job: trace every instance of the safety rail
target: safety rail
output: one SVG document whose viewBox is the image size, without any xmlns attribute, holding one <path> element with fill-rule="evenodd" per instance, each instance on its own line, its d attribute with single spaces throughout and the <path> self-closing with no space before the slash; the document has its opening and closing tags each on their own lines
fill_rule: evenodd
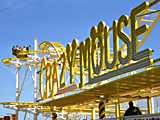
<svg viewBox="0 0 160 120">
<path fill-rule="evenodd" d="M 141 115 L 127 116 L 121 117 L 120 120 L 160 120 L 160 113 L 157 113 L 153 114 L 147 114 Z M 103 120 L 116 120 L 120 118 L 117 117 L 115 118 L 108 118 Z M 102 119 L 98 119 L 96 120 L 100 120 Z"/>
<path fill-rule="evenodd" d="M 121 120 L 160 120 L 160 113 L 156 113 L 154 114 L 146 114 L 142 115 L 130 116 L 126 116 L 121 118 Z"/>
</svg>

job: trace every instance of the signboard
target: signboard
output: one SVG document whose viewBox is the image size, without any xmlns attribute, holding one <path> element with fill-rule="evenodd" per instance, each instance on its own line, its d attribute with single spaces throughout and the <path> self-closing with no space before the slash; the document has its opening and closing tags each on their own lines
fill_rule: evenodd
<svg viewBox="0 0 160 120">
<path fill-rule="evenodd" d="M 60 78 L 59 78 L 57 58 L 56 60 L 55 58 L 53 64 L 47 61 L 46 57 L 42 59 L 40 74 L 40 89 L 41 99 L 43 100 L 54 97 L 56 95 L 58 95 L 75 90 L 79 88 L 82 89 L 85 85 L 84 77 L 86 71 L 84 71 L 86 68 L 88 75 L 88 84 L 91 84 L 115 77 L 116 76 L 148 66 L 152 65 L 153 61 L 151 57 L 152 53 L 152 49 L 145 49 L 141 51 L 138 51 L 138 36 L 140 36 L 148 31 L 149 27 L 148 25 L 143 25 L 139 27 L 137 25 L 137 15 L 142 12 L 149 7 L 149 2 L 144 2 L 135 8 L 131 10 L 130 17 L 126 15 L 122 15 L 118 20 L 114 20 L 112 24 L 112 28 L 106 25 L 104 21 L 99 22 L 98 26 L 93 26 L 90 31 L 90 37 L 87 38 L 78 45 L 78 40 L 74 39 L 71 44 L 67 44 L 66 49 L 66 53 L 62 54 L 60 59 L 63 59 L 63 64 Z M 76 52 L 78 49 L 80 52 L 80 57 L 79 61 L 80 65 L 80 84 L 74 84 L 74 76 L 75 66 Z M 66 82 L 64 82 L 64 77 L 67 60 L 70 68 L 70 82 L 71 86 L 68 87 Z M 109 32 L 111 28 L 113 32 L 113 59 L 111 62 L 110 51 L 110 45 Z M 119 39 L 125 43 L 127 47 L 127 54 L 125 54 L 119 50 Z M 43 75 L 44 67 L 46 67 L 46 90 L 43 90 Z M 123 24 L 125 28 L 131 26 L 131 38 L 123 30 Z M 133 64 L 128 64 L 132 60 L 137 62 Z M 118 69 L 117 68 L 118 64 L 124 66 Z M 99 48 L 99 54 L 96 53 Z"/>
<path fill-rule="evenodd" d="M 11 114 L 11 120 L 19 120 L 17 118 L 17 114 Z"/>
</svg>

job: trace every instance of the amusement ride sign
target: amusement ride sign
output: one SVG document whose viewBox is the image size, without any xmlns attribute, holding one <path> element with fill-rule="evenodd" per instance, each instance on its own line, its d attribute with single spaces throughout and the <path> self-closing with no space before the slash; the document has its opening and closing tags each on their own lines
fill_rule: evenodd
<svg viewBox="0 0 160 120">
<path fill-rule="evenodd" d="M 85 69 L 88 70 L 88 84 L 92 84 L 126 73 L 135 70 L 151 65 L 153 64 L 153 60 L 150 56 L 152 55 L 152 49 L 146 49 L 138 52 L 138 36 L 142 35 L 142 34 L 146 33 L 149 28 L 149 25 L 143 25 L 139 27 L 137 25 L 137 15 L 142 12 L 149 7 L 149 2 L 144 2 L 135 8 L 131 10 L 130 16 L 124 15 L 121 16 L 118 21 L 114 19 L 112 28 L 108 27 L 103 21 L 99 22 L 98 27 L 93 26 L 90 32 L 90 36 L 86 40 L 81 42 L 79 46 L 80 54 L 80 83 L 78 84 L 74 84 L 74 75 L 76 51 L 78 50 L 78 40 L 74 39 L 71 44 L 66 45 L 66 53 L 61 54 L 61 58 L 63 61 L 63 65 L 60 78 L 59 77 L 57 59 L 54 59 L 54 63 L 47 62 L 47 59 L 45 58 L 42 59 L 40 74 L 40 87 L 41 99 L 43 100 L 54 97 L 56 95 L 64 94 L 64 93 L 72 91 L 85 86 L 84 75 L 85 77 Z M 70 82 L 71 86 L 68 87 L 66 82 L 64 82 L 64 77 L 67 60 L 70 68 Z M 113 30 L 113 61 L 110 60 L 110 50 L 109 30 L 111 29 Z M 127 56 L 121 51 L 119 49 L 119 37 L 127 46 Z M 125 27 L 131 26 L 131 38 L 123 31 L 123 23 Z M 43 72 L 45 66 L 46 68 L 46 90 L 43 90 Z M 118 69 L 117 70 L 117 65 L 122 64 L 124 66 Z M 132 64 L 128 64 L 132 60 L 137 62 Z M 99 49 L 101 53 L 96 54 L 97 49 Z M 107 72 L 102 73 L 103 70 L 107 70 Z M 99 58 L 97 60 L 96 57 L 98 54 Z"/>
</svg>

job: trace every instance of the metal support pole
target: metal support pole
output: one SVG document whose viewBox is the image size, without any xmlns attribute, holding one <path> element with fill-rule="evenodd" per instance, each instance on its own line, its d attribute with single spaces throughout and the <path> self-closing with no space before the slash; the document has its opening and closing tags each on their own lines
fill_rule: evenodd
<svg viewBox="0 0 160 120">
<path fill-rule="evenodd" d="M 24 119 L 25 120 L 27 112 L 25 112 Z"/>
<path fill-rule="evenodd" d="M 17 66 L 16 75 L 16 102 L 20 101 L 19 100 L 19 71 L 20 67 Z M 18 110 L 16 110 L 17 117 L 18 119 Z M 19 62 L 18 59 L 17 62 Z"/>
<path fill-rule="evenodd" d="M 152 112 L 152 104 L 151 97 L 147 97 L 147 104 L 148 110 L 148 114 L 151 114 Z"/>
<path fill-rule="evenodd" d="M 30 120 L 30 117 L 27 111 L 27 116 L 28 120 Z"/>
<path fill-rule="evenodd" d="M 157 112 L 159 112 L 159 108 L 158 101 L 158 97 L 156 97 L 156 102 L 157 108 Z"/>
<path fill-rule="evenodd" d="M 119 114 L 119 107 L 118 103 L 115 103 L 115 116 L 117 117 L 121 116 Z"/>
<path fill-rule="evenodd" d="M 78 120 L 78 112 L 76 112 L 76 120 Z"/>
<path fill-rule="evenodd" d="M 19 69 L 21 68 L 17 67 L 16 74 L 16 101 L 19 101 Z"/>
<path fill-rule="evenodd" d="M 38 68 L 38 63 L 35 63 L 34 70 L 34 104 L 36 104 L 37 96 L 38 96 L 37 92 L 38 80 L 38 74 L 37 76 Z M 38 38 L 35 38 L 34 41 L 34 50 L 38 50 Z M 37 120 L 37 114 L 34 114 L 34 120 Z M 35 59 L 39 56 L 37 55 L 39 54 L 35 53 Z M 37 109 L 35 106 L 35 110 L 37 113 Z"/>
<path fill-rule="evenodd" d="M 152 106 L 152 114 L 156 112 L 153 110 L 155 110 L 154 107 L 154 98 L 152 96 L 151 100 Z"/>
<path fill-rule="evenodd" d="M 66 120 L 68 120 L 69 119 L 69 115 L 70 107 L 68 107 L 67 116 Z"/>
<path fill-rule="evenodd" d="M 92 108 L 92 120 L 95 120 L 95 108 Z"/>
<path fill-rule="evenodd" d="M 62 110 L 62 118 L 65 118 L 64 117 L 64 110 Z M 64 119 L 62 119 L 62 120 L 63 120 Z"/>
<path fill-rule="evenodd" d="M 100 98 L 99 109 L 99 119 L 105 119 L 105 104 L 103 100 L 101 99 L 103 98 Z"/>
<path fill-rule="evenodd" d="M 57 120 L 57 115 L 54 105 L 52 108 L 52 120 Z"/>
<path fill-rule="evenodd" d="M 23 82 L 21 86 L 21 87 L 19 94 L 19 98 L 22 91 L 23 87 L 26 77 L 28 70 L 29 66 L 28 66 L 25 74 Z"/>
<path fill-rule="evenodd" d="M 52 114 L 52 120 L 57 120 L 57 119 L 56 106 L 53 106 L 51 101 L 51 106 L 50 106 Z"/>
<path fill-rule="evenodd" d="M 120 115 L 119 89 L 118 89 L 118 82 L 116 82 L 116 87 L 117 87 L 117 99 L 118 99 L 118 104 L 116 108 L 117 109 L 117 112 L 118 114 L 117 114 L 117 117 L 119 117 L 119 120 L 121 119 L 121 116 Z M 118 115 L 119 115 L 119 116 Z"/>
<path fill-rule="evenodd" d="M 52 114 L 52 120 L 54 120 L 53 109 L 54 109 L 51 102 L 51 106 Z"/>
</svg>

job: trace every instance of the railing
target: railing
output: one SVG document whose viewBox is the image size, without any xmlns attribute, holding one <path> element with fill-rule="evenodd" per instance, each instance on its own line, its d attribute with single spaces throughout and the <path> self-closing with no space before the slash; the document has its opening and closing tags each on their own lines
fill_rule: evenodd
<svg viewBox="0 0 160 120">
<path fill-rule="evenodd" d="M 154 114 L 147 114 L 141 115 L 127 116 L 121 117 L 121 119 L 119 120 L 160 120 L 160 113 L 156 113 Z M 108 119 L 103 119 L 106 120 L 116 120 L 119 118 L 106 118 Z M 100 119 L 99 118 L 99 120 L 100 120 Z"/>
<path fill-rule="evenodd" d="M 155 113 L 157 114 L 148 114 L 142 115 L 130 116 L 126 116 L 121 118 L 121 120 L 141 120 L 139 119 L 143 120 L 141 119 L 148 120 L 160 120 L 160 113 Z"/>
</svg>

